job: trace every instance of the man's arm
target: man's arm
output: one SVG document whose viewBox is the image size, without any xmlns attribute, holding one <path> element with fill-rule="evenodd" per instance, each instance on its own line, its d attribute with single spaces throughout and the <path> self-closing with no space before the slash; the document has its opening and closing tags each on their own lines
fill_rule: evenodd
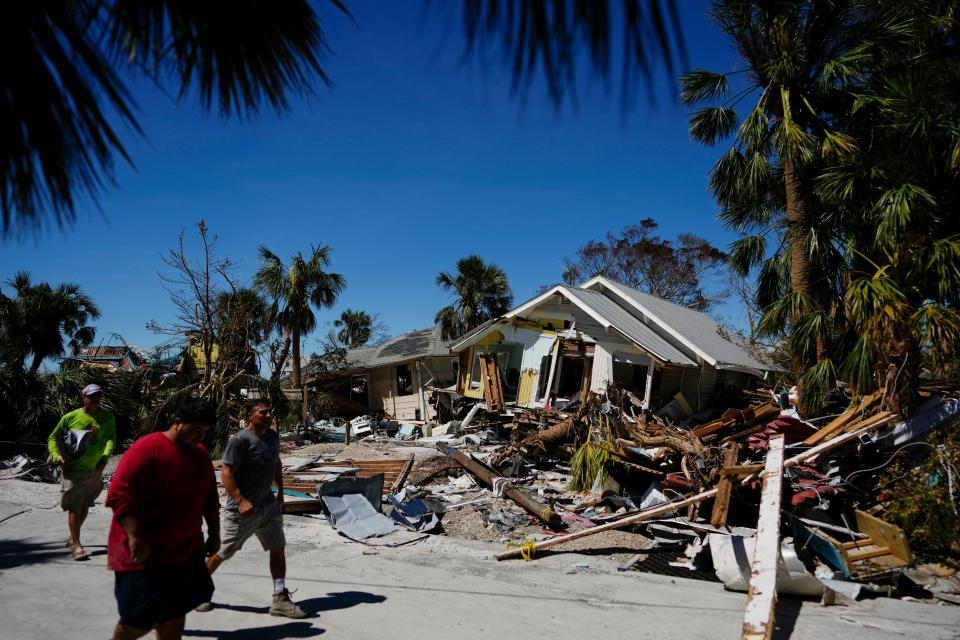
<svg viewBox="0 0 960 640">
<path fill-rule="evenodd" d="M 253 505 L 245 498 L 241 494 L 232 469 L 230 465 L 224 463 L 221 467 L 221 481 L 227 494 L 232 498 L 237 505 L 238 511 L 241 516 L 253 515 Z"/>
<path fill-rule="evenodd" d="M 54 429 L 49 435 L 47 445 L 50 456 L 50 460 L 55 463 L 63 463 L 64 461 L 57 442 L 56 437 L 57 433 L 65 426 L 65 416 L 60 419 L 60 420 Z"/>
<path fill-rule="evenodd" d="M 118 522 L 127 534 L 128 542 L 128 546 L 131 556 L 131 560 L 135 563 L 143 563 L 150 554 L 150 544 L 143 538 L 141 527 L 138 519 L 136 516 L 128 514 L 122 518 L 118 517 Z"/>
<path fill-rule="evenodd" d="M 116 432 L 116 421 L 114 416 L 110 414 L 108 419 L 104 421 L 106 423 L 101 425 L 101 432 L 100 437 L 105 438 L 101 457 L 97 464 L 102 469 L 107 463 L 115 448 Z"/>
<path fill-rule="evenodd" d="M 282 471 L 282 463 L 279 455 L 277 456 L 274 472 L 274 481 L 277 487 L 277 501 L 281 511 L 282 512 L 284 501 L 284 489 Z"/>
<path fill-rule="evenodd" d="M 204 507 L 203 516 L 206 523 L 208 535 L 205 550 L 208 555 L 212 555 L 218 552 L 221 544 L 219 512 L 219 496 L 217 490 L 217 485 L 211 465 L 210 470 L 211 478 L 210 487 Z"/>
</svg>

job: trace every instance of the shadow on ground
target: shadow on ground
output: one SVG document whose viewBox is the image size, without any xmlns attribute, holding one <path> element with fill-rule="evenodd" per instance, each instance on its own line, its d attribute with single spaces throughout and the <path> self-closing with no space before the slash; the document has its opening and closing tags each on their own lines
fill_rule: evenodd
<svg viewBox="0 0 960 640">
<path fill-rule="evenodd" d="M 387 600 L 386 596 L 360 591 L 346 591 L 342 592 L 328 593 L 326 597 L 308 599 L 297 603 L 305 610 L 312 613 L 342 609 L 346 609 L 361 604 L 372 604 L 381 603 Z"/>
<path fill-rule="evenodd" d="M 233 630 L 210 630 L 186 629 L 183 635 L 190 637 L 201 637 L 216 638 L 226 640 L 281 640 L 287 638 L 311 638 L 325 633 L 325 629 L 313 627 L 311 623 L 305 622 L 292 622 L 284 624 L 270 626 L 252 627 L 247 629 Z"/>
<path fill-rule="evenodd" d="M 70 553 L 61 542 L 34 542 L 29 539 L 7 539 L 0 541 L 0 570 L 26 565 L 39 564 L 55 560 L 64 560 L 70 558 Z"/>
<path fill-rule="evenodd" d="M 362 604 L 374 604 L 386 601 L 386 596 L 360 591 L 346 591 L 342 592 L 330 593 L 324 597 L 301 600 L 295 600 L 300 607 L 310 615 L 314 616 L 321 612 L 348 608 Z M 269 606 L 258 607 L 247 605 L 238 605 L 214 602 L 213 607 L 217 609 L 222 609 L 246 613 L 265 614 L 269 613 Z"/>
<path fill-rule="evenodd" d="M 788 640 L 791 636 L 794 630 L 803 605 L 803 598 L 784 596 L 778 598 L 776 605 L 776 611 L 775 624 L 772 636 L 772 640 Z"/>
</svg>

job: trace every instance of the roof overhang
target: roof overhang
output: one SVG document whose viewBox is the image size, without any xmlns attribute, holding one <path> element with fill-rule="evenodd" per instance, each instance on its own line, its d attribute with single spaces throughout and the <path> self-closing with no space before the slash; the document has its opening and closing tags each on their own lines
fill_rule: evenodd
<svg viewBox="0 0 960 640">
<path fill-rule="evenodd" d="M 578 288 L 587 289 L 596 284 L 600 284 L 646 316 L 659 327 L 668 333 L 710 365 L 716 367 L 717 361 L 682 334 L 633 298 L 624 294 L 620 289 L 618 284 L 604 277 L 598 275 L 582 284 Z"/>
</svg>

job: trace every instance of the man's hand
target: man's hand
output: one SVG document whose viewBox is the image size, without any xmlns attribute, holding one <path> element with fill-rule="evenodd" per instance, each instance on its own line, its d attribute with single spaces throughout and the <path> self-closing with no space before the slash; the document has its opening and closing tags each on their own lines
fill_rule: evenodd
<svg viewBox="0 0 960 640">
<path fill-rule="evenodd" d="M 205 552 L 206 556 L 211 556 L 215 554 L 220 550 L 221 544 L 221 539 L 219 531 L 215 531 L 213 532 L 209 532 L 205 545 Z"/>
<path fill-rule="evenodd" d="M 150 547 L 149 543 L 138 536 L 128 534 L 128 548 L 130 552 L 132 561 L 135 563 L 144 563 L 150 553 Z"/>
<path fill-rule="evenodd" d="M 106 461 L 102 460 L 96 464 L 95 469 L 95 470 L 98 474 L 102 475 L 103 472 L 106 466 Z"/>
<path fill-rule="evenodd" d="M 245 518 L 253 516 L 255 514 L 255 510 L 253 505 L 250 501 L 245 498 L 241 497 L 237 504 L 238 512 L 240 516 Z"/>
<path fill-rule="evenodd" d="M 277 495 L 276 500 L 281 512 L 282 512 L 284 503 L 284 493 L 282 489 L 280 489 L 277 493 Z"/>
</svg>

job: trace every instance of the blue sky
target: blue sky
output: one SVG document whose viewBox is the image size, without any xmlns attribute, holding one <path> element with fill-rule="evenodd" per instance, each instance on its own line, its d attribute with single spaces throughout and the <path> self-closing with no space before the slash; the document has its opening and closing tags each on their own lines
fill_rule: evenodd
<svg viewBox="0 0 960 640">
<path fill-rule="evenodd" d="M 37 280 L 78 282 L 101 307 L 100 336 L 116 332 L 135 345 L 150 346 L 166 340 L 145 329 L 147 321 L 169 322 L 175 312 L 156 274 L 164 268 L 159 255 L 173 246 L 182 228 L 191 239 L 200 217 L 219 236 L 218 253 L 242 262 L 236 276 L 246 281 L 257 267 L 256 248 L 264 243 L 284 259 L 315 244 L 332 245 L 332 269 L 345 275 L 348 286 L 335 308 L 318 313 L 322 324 L 347 307 L 378 314 L 392 334 L 431 325 L 435 311 L 451 301 L 433 282 L 439 270 L 452 270 L 457 259 L 475 252 L 505 269 L 518 302 L 532 296 L 539 286 L 559 280 L 561 259 L 586 241 L 650 216 L 659 222 L 664 237 L 690 231 L 725 247 L 733 237 L 715 219 L 717 209 L 708 192 L 707 173 L 722 150 L 692 143 L 686 130 L 687 109 L 678 104 L 664 76 L 656 84 L 658 107 L 641 99 L 624 121 L 616 91 L 581 85 L 579 109 L 557 113 L 541 91 L 532 93 L 525 106 L 509 96 L 509 77 L 495 67 L 482 74 L 475 65 L 461 65 L 462 42 L 458 22 L 424 18 L 418 3 L 386 3 L 367 0 L 349 2 L 357 24 L 324 8 L 326 29 L 333 52 L 325 64 L 334 84 L 292 104 L 292 110 L 280 118 L 269 112 L 248 123 L 203 114 L 192 99 L 180 104 L 147 83 L 131 83 L 145 136 L 126 132 L 124 139 L 136 167 L 119 166 L 116 186 L 101 197 L 99 209 L 88 203 L 81 208 L 78 223 L 63 231 L 52 230 L 35 239 L 7 239 L 0 247 L 0 279 L 26 269 Z M 731 71 L 736 61 L 721 35 L 704 17 L 708 2 L 681 1 L 690 66 Z M 718 314 L 737 320 L 736 304 L 726 304 Z M 306 352 L 314 350 L 322 329 L 305 340 Z"/>
</svg>

